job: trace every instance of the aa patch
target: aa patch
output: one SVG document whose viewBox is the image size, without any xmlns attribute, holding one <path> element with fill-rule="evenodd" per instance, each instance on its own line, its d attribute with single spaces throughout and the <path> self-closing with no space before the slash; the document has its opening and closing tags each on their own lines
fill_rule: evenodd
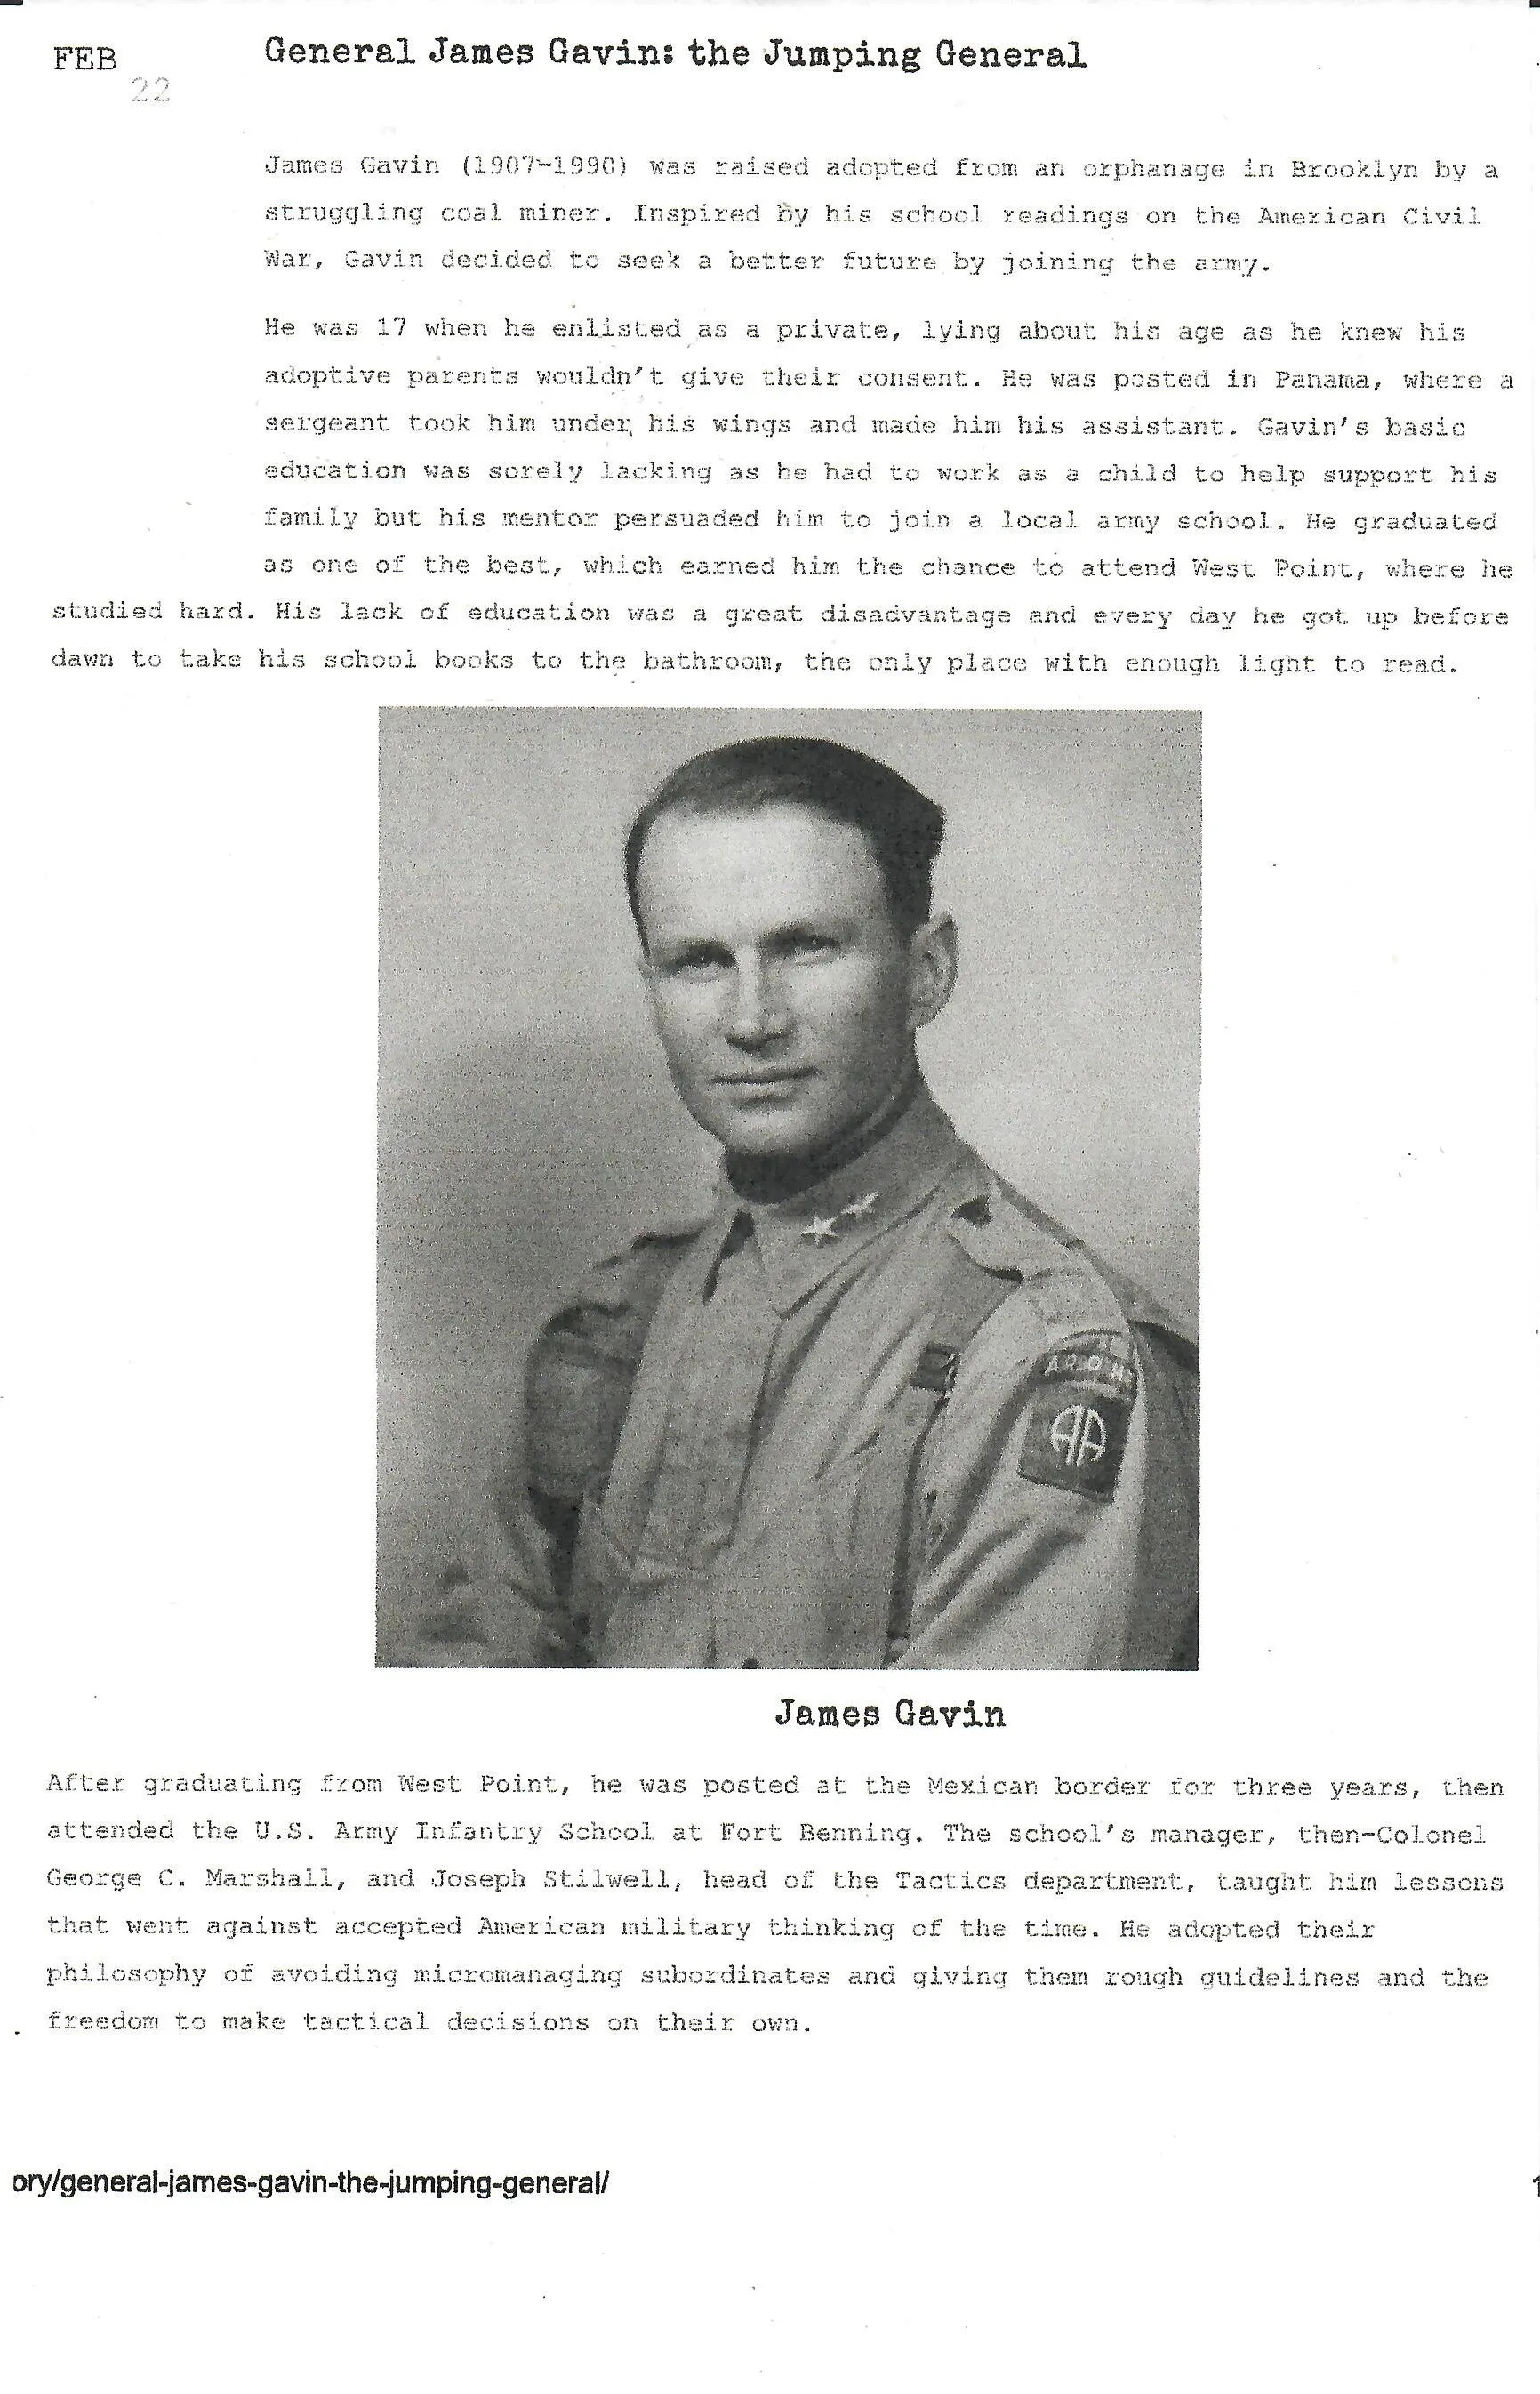
<svg viewBox="0 0 1540 2394">
<path fill-rule="evenodd" d="M 1087 1333 L 1057 1344 L 1033 1365 L 1027 1383 L 1024 1435 L 1018 1469 L 1021 1478 L 1106 1499 L 1115 1489 L 1138 1389 L 1138 1374 L 1132 1341 L 1126 1331 Z"/>
</svg>

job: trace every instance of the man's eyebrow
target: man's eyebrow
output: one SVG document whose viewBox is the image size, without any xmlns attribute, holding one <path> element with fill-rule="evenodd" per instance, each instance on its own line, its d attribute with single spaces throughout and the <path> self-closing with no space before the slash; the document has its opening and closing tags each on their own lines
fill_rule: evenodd
<svg viewBox="0 0 1540 2394">
<path fill-rule="evenodd" d="M 759 944 L 771 947 L 809 939 L 824 940 L 849 937 L 855 919 L 847 912 L 832 909 L 826 914 L 809 914 L 776 922 L 756 934 Z M 656 952 L 731 954 L 734 942 L 725 936 L 706 931 L 671 933 L 665 930 L 656 936 L 652 945 Z"/>
<path fill-rule="evenodd" d="M 674 961 L 686 961 L 704 957 L 729 956 L 731 951 L 723 940 L 706 934 L 681 934 L 673 936 L 664 935 L 652 943 L 651 954 Z"/>
<path fill-rule="evenodd" d="M 826 940 L 847 936 L 850 925 L 841 916 L 834 915 L 829 917 L 799 919 L 777 926 L 766 935 L 765 944 L 771 947 L 793 944 L 807 940 Z"/>
</svg>

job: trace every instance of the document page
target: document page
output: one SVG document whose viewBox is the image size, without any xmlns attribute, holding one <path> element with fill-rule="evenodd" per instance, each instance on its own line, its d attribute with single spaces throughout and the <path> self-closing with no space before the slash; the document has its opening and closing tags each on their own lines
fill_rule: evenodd
<svg viewBox="0 0 1540 2394">
<path fill-rule="evenodd" d="M 494 2384 L 840 2388 L 1519 2389 L 1534 2382 L 1537 2116 L 1533 10 L 1506 0 L 11 0 L 0 11 L 11 529 L 3 584 L 7 1013 L 5 2178 L 15 2384 L 73 2393 Z"/>
</svg>

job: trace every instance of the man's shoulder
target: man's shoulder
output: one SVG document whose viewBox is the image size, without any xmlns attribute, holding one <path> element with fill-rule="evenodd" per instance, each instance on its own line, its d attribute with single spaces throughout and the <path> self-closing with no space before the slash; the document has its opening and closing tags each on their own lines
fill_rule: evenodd
<svg viewBox="0 0 1540 2394">
<path fill-rule="evenodd" d="M 1021 1478 L 1111 1495 L 1133 1405 L 1142 1398 L 1156 1477 L 1194 1488 L 1198 1442 L 1199 1361 L 1195 1339 L 1172 1311 L 1091 1250 L 1082 1239 L 984 1168 L 983 1182 L 949 1214 L 946 1226 L 954 1253 L 967 1258 L 976 1283 L 994 1282 L 994 1298 L 951 1284 L 942 1304 L 949 1316 L 945 1337 L 960 1350 L 956 1385 L 943 1438 L 967 1455 L 970 1440 L 995 1439 L 994 1425 L 1005 1414 L 1042 1432 L 1019 1467 Z M 1091 1460 L 1099 1477 L 1066 1476 L 1065 1457 L 1054 1439 L 1078 1405 L 1093 1408 L 1099 1446 Z"/>
<path fill-rule="evenodd" d="M 653 1225 L 637 1233 L 625 1246 L 595 1262 L 563 1296 L 545 1322 L 544 1334 L 585 1334 L 601 1345 L 617 1335 L 625 1340 L 639 1322 L 644 1331 L 675 1269 L 710 1218 L 704 1214 L 693 1218 Z"/>
<path fill-rule="evenodd" d="M 948 1217 L 947 1230 L 954 1244 L 977 1269 L 1007 1283 L 1002 1302 L 1020 1329 L 1036 1333 L 1043 1343 L 1093 1330 L 1143 1329 L 1195 1365 L 1197 1349 L 1193 1329 L 1141 1285 L 1099 1255 L 1076 1233 L 1051 1217 L 980 1161 L 972 1191 Z"/>
</svg>

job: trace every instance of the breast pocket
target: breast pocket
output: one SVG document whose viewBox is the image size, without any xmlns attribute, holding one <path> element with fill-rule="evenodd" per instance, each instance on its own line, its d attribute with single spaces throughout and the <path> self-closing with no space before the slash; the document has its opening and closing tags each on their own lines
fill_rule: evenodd
<svg viewBox="0 0 1540 2394">
<path fill-rule="evenodd" d="M 755 1659 L 762 1667 L 878 1668 L 886 1659 L 896 1534 L 883 1499 L 880 1441 L 839 1461 L 801 1490 L 790 1493 L 724 1560 L 714 1580 L 714 1610 L 718 1654 Z"/>
</svg>

